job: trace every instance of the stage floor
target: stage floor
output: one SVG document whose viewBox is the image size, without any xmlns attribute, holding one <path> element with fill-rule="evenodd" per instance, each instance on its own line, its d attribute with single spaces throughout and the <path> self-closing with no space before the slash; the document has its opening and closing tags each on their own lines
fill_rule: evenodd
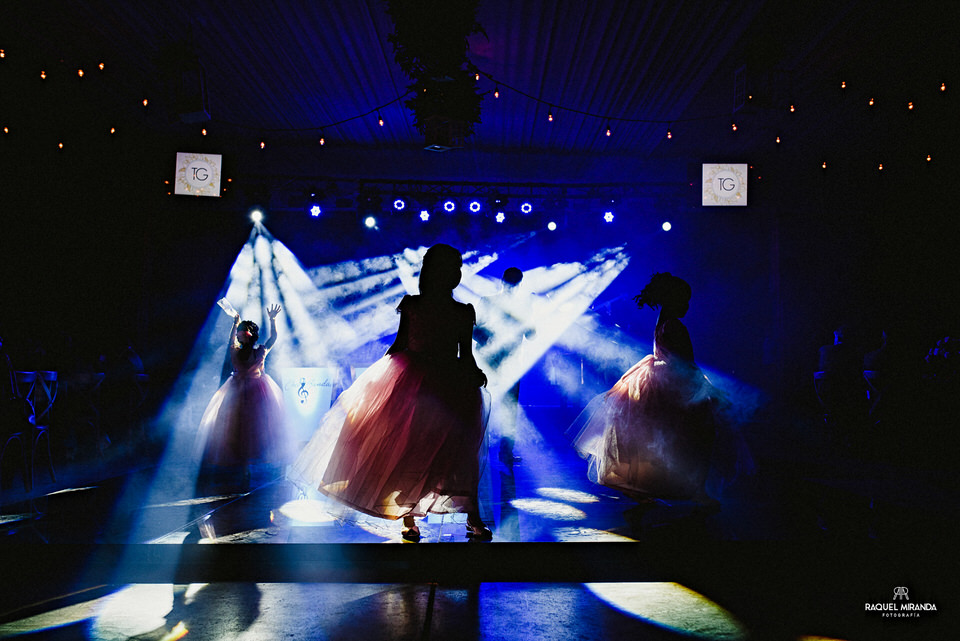
<svg viewBox="0 0 960 641">
<path fill-rule="evenodd" d="M 848 639 L 869 638 L 925 638 L 948 622 L 957 623 L 956 535 L 960 529 L 960 491 L 955 470 L 832 454 L 806 442 L 782 449 L 753 437 L 757 471 L 729 485 L 711 487 L 721 502 L 720 510 L 707 510 L 687 501 L 641 505 L 588 481 L 584 463 L 559 439 L 518 440 L 515 461 L 500 462 L 492 444 L 481 489 L 484 517 L 495 534 L 492 543 L 467 542 L 463 515 L 433 515 L 421 521 L 421 543 L 402 542 L 399 523 L 348 512 L 294 485 L 277 469 L 255 467 L 249 480 L 241 474 L 199 474 L 163 459 L 100 460 L 63 468 L 54 484 L 40 477 L 33 493 L 7 491 L 3 500 L 1 557 L 6 576 L 18 576 L 18 588 L 6 591 L 0 609 L 0 637 L 26 634 L 23 638 L 175 638 L 177 623 L 188 626 L 190 638 L 541 639 L 801 638 L 805 635 Z M 907 587 L 918 602 L 935 603 L 939 610 L 897 622 L 865 609 L 866 603 L 889 603 L 897 587 Z"/>
</svg>

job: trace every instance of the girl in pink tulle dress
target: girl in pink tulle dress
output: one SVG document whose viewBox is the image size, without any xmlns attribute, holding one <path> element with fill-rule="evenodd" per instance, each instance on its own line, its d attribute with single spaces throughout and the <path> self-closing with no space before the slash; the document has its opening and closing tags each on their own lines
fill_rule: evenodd
<svg viewBox="0 0 960 641">
<path fill-rule="evenodd" d="M 418 541 L 421 535 L 413 517 L 434 513 L 468 512 L 467 537 L 488 540 L 493 535 L 480 519 L 478 502 L 479 452 L 484 434 L 486 413 L 481 388 L 487 381 L 472 355 L 472 332 L 475 321 L 474 307 L 454 300 L 451 293 L 460 282 L 462 261 L 458 250 L 440 243 L 426 251 L 419 280 L 420 295 L 405 295 L 398 306 L 400 321 L 396 340 L 383 357 L 370 367 L 340 396 L 294 464 L 291 477 L 360 512 L 387 519 L 403 519 L 403 539 Z"/>
<path fill-rule="evenodd" d="M 688 310 L 691 291 L 688 283 L 668 273 L 658 273 L 635 299 L 639 307 L 660 308 L 655 331 L 653 352 L 631 367 L 610 390 L 591 401 L 573 425 L 574 444 L 581 455 L 590 461 L 588 476 L 595 482 L 618 490 L 642 502 L 656 498 L 691 499 L 707 504 L 715 504 L 705 491 L 717 424 L 715 418 L 719 394 L 695 363 L 692 344 L 688 331 L 680 320 Z"/>
<path fill-rule="evenodd" d="M 265 358 L 277 339 L 276 318 L 281 309 L 278 304 L 268 308 L 271 335 L 263 345 L 257 345 L 259 327 L 251 321 L 241 321 L 239 315 L 235 315 L 228 349 L 233 372 L 211 399 L 201 419 L 198 440 L 203 449 L 203 463 L 221 466 L 243 465 L 254 462 L 283 463 L 289 459 L 290 453 L 284 421 L 282 393 L 278 385 L 264 370 Z"/>
</svg>

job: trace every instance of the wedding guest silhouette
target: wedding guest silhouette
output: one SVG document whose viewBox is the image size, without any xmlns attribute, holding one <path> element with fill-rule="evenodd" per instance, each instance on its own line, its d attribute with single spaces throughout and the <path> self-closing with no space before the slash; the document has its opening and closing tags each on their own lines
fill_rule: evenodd
<svg viewBox="0 0 960 641">
<path fill-rule="evenodd" d="M 430 247 L 424 256 L 419 281 L 420 295 L 405 295 L 398 306 L 400 318 L 396 339 L 385 355 L 365 371 L 340 396 L 291 468 L 290 477 L 362 513 L 391 520 L 403 519 L 402 538 L 418 542 L 421 533 L 415 519 L 431 513 L 467 512 L 467 538 L 489 540 L 493 535 L 481 519 L 478 500 L 479 454 L 486 424 L 482 387 L 487 383 L 472 354 L 472 332 L 475 321 L 474 306 L 456 301 L 451 294 L 461 280 L 461 254 L 449 245 L 439 244 Z"/>
</svg>

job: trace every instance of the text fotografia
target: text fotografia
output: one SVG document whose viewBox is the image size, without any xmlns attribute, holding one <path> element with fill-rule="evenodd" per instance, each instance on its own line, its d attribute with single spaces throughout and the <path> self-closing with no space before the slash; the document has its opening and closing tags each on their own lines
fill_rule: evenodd
<svg viewBox="0 0 960 641">
<path fill-rule="evenodd" d="M 878 612 L 884 617 L 919 617 L 924 612 L 935 612 L 937 609 L 935 604 L 931 603 L 907 603 L 903 604 L 897 603 L 865 603 L 865 610 L 869 612 Z"/>
</svg>

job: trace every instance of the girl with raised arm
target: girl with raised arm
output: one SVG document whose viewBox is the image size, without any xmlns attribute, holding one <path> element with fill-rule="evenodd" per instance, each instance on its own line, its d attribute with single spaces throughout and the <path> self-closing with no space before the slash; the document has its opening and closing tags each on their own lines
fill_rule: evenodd
<svg viewBox="0 0 960 641">
<path fill-rule="evenodd" d="M 284 420 L 282 393 L 278 385 L 264 370 L 266 356 L 277 340 L 276 317 L 282 309 L 278 304 L 267 309 L 271 335 L 264 344 L 258 346 L 259 329 L 256 323 L 248 320 L 241 321 L 240 315 L 235 312 L 228 350 L 233 373 L 212 397 L 201 419 L 198 438 L 203 450 L 203 463 L 219 466 L 235 466 L 259 462 L 282 463 L 290 461 L 290 450 Z"/>
</svg>

